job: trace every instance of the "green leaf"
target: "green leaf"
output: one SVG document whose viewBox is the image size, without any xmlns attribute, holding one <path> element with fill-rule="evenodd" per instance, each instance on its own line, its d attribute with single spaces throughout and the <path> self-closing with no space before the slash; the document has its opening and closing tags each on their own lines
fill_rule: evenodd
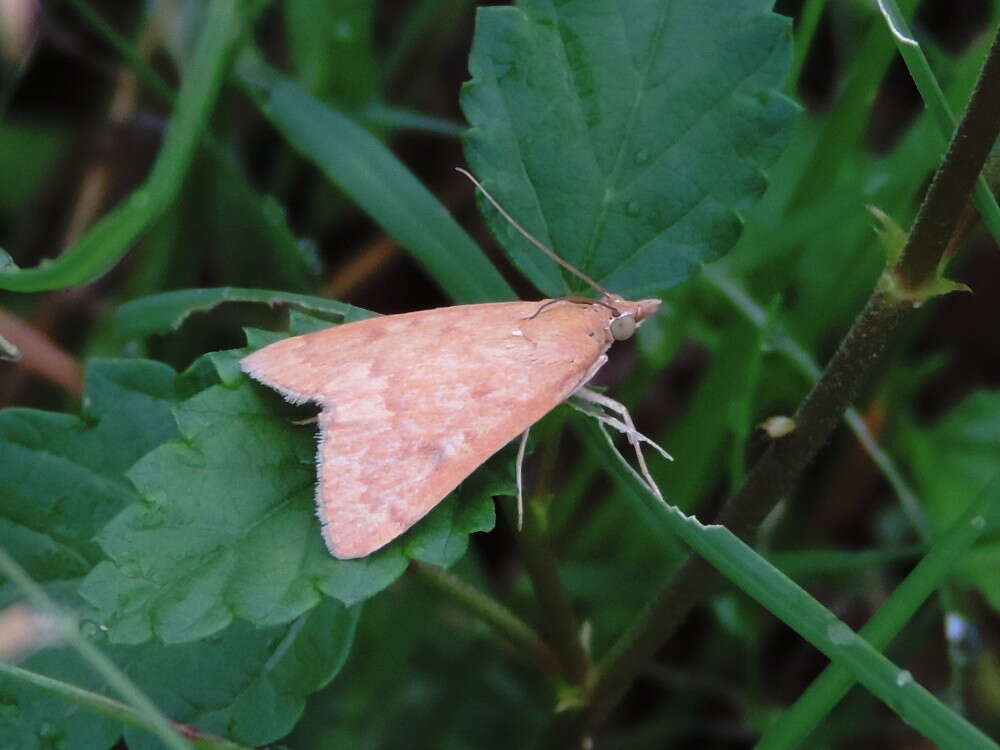
<svg viewBox="0 0 1000 750">
<path fill-rule="evenodd" d="M 372 30 L 376 5 L 366 0 L 288 0 L 284 4 L 284 18 L 289 40 L 289 49 L 298 80 L 316 97 L 352 109 L 365 105 L 377 95 L 377 76 Z"/>
<path fill-rule="evenodd" d="M 902 437 L 911 459 L 911 467 L 925 502 L 925 508 L 933 527 L 940 530 L 950 525 L 961 512 L 964 506 L 954 499 L 974 497 L 992 480 L 998 469 L 997 458 L 1000 454 L 1000 391 L 978 391 L 968 396 L 931 427 L 922 429 L 910 427 Z M 1000 531 L 1000 517 L 990 518 L 990 530 Z"/>
<path fill-rule="evenodd" d="M 84 418 L 30 409 L 7 409 L 0 412 L 0 474 L 4 479 L 4 492 L 0 494 L 0 544 L 24 564 L 33 564 L 44 580 L 75 577 L 84 574 L 98 554 L 91 540 L 103 524 L 135 498 L 134 490 L 124 478 L 124 471 L 148 450 L 178 435 L 170 409 L 175 400 L 173 370 L 163 364 L 147 361 L 91 360 L 85 374 Z"/>
<path fill-rule="evenodd" d="M 254 747 L 276 741 L 290 732 L 304 710 L 306 697 L 327 685 L 342 667 L 351 648 L 360 608 L 349 609 L 329 598 L 289 626 L 261 629 L 238 621 L 217 636 L 190 644 L 166 646 L 153 642 L 140 647 L 119 647 L 123 656 L 118 660 L 164 711 L 174 719 Z M 129 750 L 160 747 L 151 736 L 130 728 L 124 733 Z"/>
<path fill-rule="evenodd" d="M 186 289 L 147 296 L 119 306 L 112 321 L 113 335 L 119 342 L 176 330 L 194 313 L 208 311 L 225 302 L 252 302 L 273 305 L 285 304 L 351 320 L 369 316 L 368 312 L 348 304 L 318 297 L 278 291 L 229 287 Z"/>
<path fill-rule="evenodd" d="M 83 622 L 92 639 L 172 719 L 253 747 L 276 741 L 290 732 L 304 710 L 306 698 L 329 683 L 341 668 L 351 648 L 360 608 L 349 609 L 329 598 L 300 619 L 284 627 L 256 628 L 246 623 L 236 623 L 211 639 L 170 647 L 154 641 L 138 646 L 110 645 L 90 622 Z M 111 748 L 124 733 L 119 723 L 68 704 L 62 697 L 46 695 L 33 687 L 0 675 L 0 699 L 10 720 L 0 721 L 0 745 L 28 750 L 49 748 L 51 739 L 57 736 L 66 748 Z M 42 650 L 22 664 L 27 669 L 99 694 L 117 697 L 68 646 Z M 124 738 L 130 749 L 163 747 L 160 741 L 136 727 L 125 727 Z M 64 583 L 46 586 L 64 602 L 77 602 Z M 8 602 L 12 591 L 3 586 L 0 595 Z"/>
<path fill-rule="evenodd" d="M 519 222 L 566 260 L 617 293 L 632 295 L 658 291 L 683 281 L 731 248 L 741 232 L 741 216 L 765 190 L 764 168 L 776 158 L 785 144 L 795 106 L 780 93 L 791 58 L 789 20 L 771 13 L 769 0 L 707 4 L 693 0 L 636 0 L 632 2 L 524 0 L 516 6 L 479 9 L 470 66 L 472 78 L 463 91 L 462 106 L 472 127 L 466 138 L 466 158 L 492 193 Z M 564 282 L 555 266 L 491 212 L 490 225 L 519 268 L 546 294 L 556 295 L 580 288 L 580 281 Z"/>
<path fill-rule="evenodd" d="M 220 0 L 209 5 L 190 67 L 187 71 L 161 150 L 146 183 L 111 212 L 103 217 L 74 245 L 56 259 L 44 261 L 36 268 L 0 272 L 0 288 L 16 291 L 37 291 L 62 288 L 94 279 L 106 272 L 128 251 L 141 232 L 166 211 L 180 190 L 196 146 L 211 113 L 230 59 L 241 32 L 242 3 L 237 0 Z"/>
<path fill-rule="evenodd" d="M 481 251 L 439 202 L 392 153 L 388 148 L 351 118 L 320 102 L 294 81 L 282 76 L 257 60 L 245 57 L 237 68 L 244 87 L 257 101 L 262 111 L 305 159 L 311 162 L 360 206 L 424 266 L 439 285 L 458 303 L 513 299 L 513 291 Z"/>
<path fill-rule="evenodd" d="M 345 561 L 333 559 L 324 546 L 314 512 L 315 455 L 315 425 L 292 427 L 275 395 L 243 378 L 235 387 L 213 386 L 182 403 L 174 412 L 183 439 L 158 448 L 138 462 L 129 475 L 143 497 L 107 525 L 98 539 L 109 559 L 91 572 L 81 589 L 115 642 L 141 643 L 155 634 L 170 643 L 208 637 L 239 617 L 262 627 L 286 623 L 316 606 L 325 594 L 350 605 L 374 595 L 401 574 L 412 556 L 446 565 L 464 552 L 469 531 L 492 526 L 492 482 L 470 498 L 464 491 L 459 511 L 456 500 L 446 501 L 408 534 L 368 558 Z"/>
<path fill-rule="evenodd" d="M 145 361 L 91 360 L 85 374 L 84 414 L 82 418 L 30 409 L 0 410 L 0 476 L 4 477 L 4 492 L 0 494 L 0 545 L 16 557 L 36 580 L 45 582 L 51 596 L 73 606 L 77 581 L 100 555 L 92 539 L 103 523 L 137 497 L 122 473 L 149 449 L 178 435 L 170 409 L 175 400 L 173 370 L 159 363 Z M 12 713 L 10 721 L 0 721 L 0 747 L 49 748 L 57 737 L 69 747 L 110 747 L 119 730 L 107 721 L 75 710 L 60 699 L 41 698 L 35 689 L 4 678 L 0 681 L 0 705 Z M 91 670 L 75 658 L 44 652 L 25 664 L 29 668 L 53 666 L 46 673 L 84 685 L 95 679 Z M 0 607 L 9 604 L 21 595 L 5 582 L 0 588 Z"/>
<path fill-rule="evenodd" d="M 326 684 L 342 666 L 352 643 L 358 612 L 328 598 L 295 622 L 265 629 L 238 622 L 209 640 L 169 647 L 153 640 L 141 646 L 113 646 L 75 591 L 80 577 L 87 574 L 99 553 L 91 539 L 108 518 L 139 498 L 123 474 L 141 455 L 179 435 L 171 407 L 176 403 L 175 372 L 159 362 L 92 359 L 87 368 L 83 419 L 23 408 L 0 411 L 0 473 L 11 490 L 0 494 L 0 545 L 13 553 L 36 581 L 44 581 L 49 595 L 82 614 L 81 631 L 104 650 L 172 717 L 254 746 L 272 742 L 288 733 L 303 710 L 306 697 Z M 35 688 L 5 676 L 0 677 L 0 747 L 49 748 L 56 739 L 66 748 L 111 748 L 123 730 L 117 723 L 67 704 L 64 698 L 42 694 Z M 46 649 L 29 658 L 22 666 L 60 680 L 116 697 L 68 647 Z M 126 731 L 129 747 L 153 747 L 151 738 L 131 728 Z M 8 583 L 0 586 L 0 608 L 21 597 Z"/>
</svg>

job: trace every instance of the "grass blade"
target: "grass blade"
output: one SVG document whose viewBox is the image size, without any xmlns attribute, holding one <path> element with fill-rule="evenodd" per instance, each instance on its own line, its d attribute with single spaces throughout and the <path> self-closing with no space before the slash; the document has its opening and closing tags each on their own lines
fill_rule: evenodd
<svg viewBox="0 0 1000 750">
<path fill-rule="evenodd" d="M 283 134 L 294 148 L 346 193 L 420 262 L 448 295 L 457 302 L 463 303 L 514 299 L 514 293 L 483 253 L 440 203 L 414 176 L 383 143 L 350 118 L 318 100 L 301 86 L 266 66 L 263 62 L 248 56 L 241 61 L 238 71 L 244 87 L 258 103 L 262 111 Z"/>
<path fill-rule="evenodd" d="M 99 221 L 72 247 L 56 259 L 41 262 L 37 267 L 0 272 L 0 289 L 28 292 L 63 288 L 95 279 L 110 269 L 130 248 L 144 229 L 166 211 L 179 193 L 194 152 L 214 105 L 234 49 L 243 29 L 241 4 L 235 0 L 220 0 L 209 5 L 205 21 L 194 51 L 194 56 L 177 99 L 177 104 L 155 164 L 145 184 Z"/>
<path fill-rule="evenodd" d="M 725 527 L 704 525 L 651 495 L 640 478 L 617 452 L 615 458 L 605 460 L 605 465 L 616 481 L 637 503 L 645 507 L 647 518 L 651 517 L 664 534 L 679 537 L 738 587 L 826 655 L 912 726 L 942 748 L 995 749 L 998 745 L 965 719 L 942 703 L 914 680 L 910 673 L 897 667 L 874 647 Z M 587 423 L 585 427 L 587 444 L 593 447 L 604 443 L 603 456 L 610 439 L 600 433 L 597 425 Z"/>
</svg>

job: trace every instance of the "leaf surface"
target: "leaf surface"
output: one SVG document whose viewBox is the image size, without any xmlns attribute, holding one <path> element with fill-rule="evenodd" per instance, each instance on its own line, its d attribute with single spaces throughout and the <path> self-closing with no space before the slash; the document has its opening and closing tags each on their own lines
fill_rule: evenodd
<svg viewBox="0 0 1000 750">
<path fill-rule="evenodd" d="M 630 296 L 655 292 L 686 280 L 704 263 L 719 257 L 734 245 L 741 231 L 741 214 L 754 204 L 767 185 L 763 171 L 783 149 L 796 107 L 780 93 L 791 57 L 789 20 L 770 13 L 771 3 L 761 0 L 708 4 L 686 0 L 575 1 L 523 0 L 515 6 L 480 9 L 469 67 L 472 78 L 463 91 L 462 106 L 472 127 L 465 142 L 468 163 L 511 214 L 555 252 L 614 292 Z M 489 213 L 491 227 L 516 263 L 542 291 L 551 296 L 582 288 L 579 281 L 566 282 L 555 267 L 493 211 Z"/>
<path fill-rule="evenodd" d="M 411 558 L 446 566 L 465 553 L 468 533 L 493 527 L 492 493 L 512 493 L 509 477 L 489 472 L 467 483 L 399 540 L 365 559 L 345 561 L 334 559 L 324 547 L 314 511 L 315 459 L 315 424 L 291 427 L 289 409 L 276 395 L 240 376 L 231 386 L 214 385 L 180 404 L 174 412 L 183 439 L 162 445 L 139 461 L 128 474 L 143 498 L 120 513 L 103 530 L 98 539 L 109 559 L 94 568 L 81 592 L 96 607 L 114 642 L 141 643 L 155 635 L 169 643 L 205 638 L 225 628 L 237 617 L 265 627 L 287 623 L 315 606 L 326 595 L 350 605 L 374 595 L 402 573 Z M 228 358 L 216 361 L 222 371 L 230 370 Z"/>
<path fill-rule="evenodd" d="M 56 600 L 81 615 L 81 631 L 114 660 L 170 717 L 251 745 L 271 743 L 288 733 L 302 712 L 306 697 L 328 683 L 341 667 L 352 644 L 359 610 L 327 598 L 296 621 L 265 629 L 240 621 L 207 639 L 168 647 L 156 640 L 133 646 L 113 645 L 77 592 L 78 584 L 100 555 L 92 539 L 109 518 L 140 499 L 124 473 L 144 454 L 180 436 L 172 409 L 178 402 L 175 372 L 167 366 L 148 360 L 93 360 L 87 368 L 83 418 L 35 410 L 9 409 L 0 412 L 0 474 L 12 480 L 0 496 L 0 542 Z M 119 724 L 3 675 L 0 679 L 0 747 L 90 749 L 112 747 L 123 733 Z M 118 698 L 70 647 L 52 647 L 30 656 L 21 666 L 73 685 Z M 152 737 L 131 728 L 125 734 L 130 748 L 160 747 Z M 21 598 L 20 593 L 7 583 L 0 585 L 0 609 Z"/>
</svg>

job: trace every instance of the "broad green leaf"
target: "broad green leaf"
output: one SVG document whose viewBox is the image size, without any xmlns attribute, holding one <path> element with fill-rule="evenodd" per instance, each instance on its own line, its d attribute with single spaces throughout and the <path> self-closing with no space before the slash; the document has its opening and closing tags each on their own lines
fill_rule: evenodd
<svg viewBox="0 0 1000 750">
<path fill-rule="evenodd" d="M 178 435 L 170 409 L 175 400 L 173 370 L 159 363 L 146 361 L 92 360 L 86 370 L 83 418 L 23 408 L 0 410 L 0 473 L 4 478 L 4 492 L 0 494 L 0 545 L 14 556 L 37 581 L 44 583 L 50 595 L 71 607 L 79 602 L 74 589 L 100 554 L 92 538 L 107 520 L 137 497 L 124 475 L 125 470 L 146 451 Z M 77 710 L 62 700 L 44 698 L 33 688 L 5 679 L 0 680 L 0 702 L 10 720 L 0 721 L 0 747 L 50 748 L 58 738 L 69 747 L 110 747 L 119 731 L 109 722 Z M 94 679 L 92 671 L 76 659 L 44 652 L 23 665 L 86 687 Z M 6 580 L 0 587 L 0 605 L 6 606 L 22 596 Z"/>
<path fill-rule="evenodd" d="M 100 219 L 76 244 L 54 260 L 46 260 L 35 268 L 11 270 L 0 273 L 0 288 L 16 291 L 35 291 L 63 288 L 94 279 L 109 270 L 129 249 L 141 232 L 164 213 L 179 192 L 198 141 L 206 125 L 222 83 L 223 77 L 242 29 L 242 3 L 238 0 L 220 0 L 209 5 L 190 67 L 187 71 L 164 141 L 156 162 L 145 184 L 126 199 L 114 210 Z"/>
<path fill-rule="evenodd" d="M 994 476 L 998 468 L 997 459 L 1000 454 L 1000 391 L 979 391 L 971 394 L 929 428 L 909 428 L 904 435 L 904 443 L 911 457 L 911 466 L 926 504 L 926 511 L 933 526 L 938 529 L 946 527 L 961 513 L 963 506 L 955 499 L 972 497 L 978 494 Z M 1000 532 L 1000 516 L 990 519 L 991 530 Z"/>
<path fill-rule="evenodd" d="M 328 599 L 293 623 L 263 629 L 239 622 L 208 640 L 171 647 L 154 640 L 137 647 L 111 645 L 76 592 L 77 584 L 98 557 L 92 538 L 108 518 L 138 498 L 124 473 L 144 453 L 179 436 L 171 407 L 176 403 L 175 372 L 160 363 L 137 360 L 92 360 L 87 369 L 83 419 L 22 408 L 0 411 L 0 472 L 13 490 L 0 496 L 0 541 L 60 603 L 82 613 L 81 631 L 111 656 L 171 717 L 255 746 L 272 742 L 288 733 L 302 711 L 306 696 L 325 685 L 340 668 L 350 648 L 358 612 Z M 4 676 L 0 680 L 0 705 L 4 706 L 0 729 L 0 746 L 28 748 L 107 748 L 115 744 L 123 729 L 111 721 Z M 115 696 L 68 646 L 40 651 L 21 666 L 77 686 Z M 132 729 L 125 731 L 130 747 L 154 747 L 152 739 Z M 21 596 L 7 583 L 0 585 L 0 608 Z"/>
<path fill-rule="evenodd" d="M 170 409 L 174 402 L 174 371 L 160 363 L 144 361 L 92 360 L 85 374 L 84 418 L 30 409 L 7 409 L 0 412 L 0 475 L 5 489 L 0 495 L 0 544 L 45 580 L 73 578 L 84 574 L 99 554 L 91 539 L 105 522 L 136 498 L 124 475 L 125 470 L 148 450 L 178 435 Z"/>
<path fill-rule="evenodd" d="M 414 176 L 385 145 L 351 118 L 320 102 L 298 84 L 250 57 L 245 57 L 237 68 L 245 89 L 257 100 L 262 111 L 281 132 L 293 147 L 349 196 L 423 265 L 438 284 L 458 303 L 513 299 L 512 290 L 482 252 L 439 202 Z"/>
<path fill-rule="evenodd" d="M 349 605 L 374 595 L 402 573 L 411 557 L 447 565 L 465 552 L 468 532 L 492 527 L 492 492 L 511 492 L 508 482 L 471 483 L 397 541 L 365 559 L 344 561 L 332 558 L 323 544 L 313 505 L 315 477 L 315 425 L 292 426 L 280 398 L 243 377 L 231 387 L 212 386 L 174 409 L 182 440 L 163 445 L 140 460 L 129 474 L 143 498 L 107 524 L 98 539 L 109 559 L 96 567 L 81 589 L 115 642 L 140 643 L 155 635 L 170 643 L 208 637 L 239 617 L 262 627 L 286 623 L 312 608 L 327 594 Z"/>
<path fill-rule="evenodd" d="M 766 186 L 763 170 L 782 150 L 796 107 L 780 93 L 791 58 L 789 20 L 771 13 L 769 0 L 707 4 L 698 0 L 635 0 L 631 2 L 524 0 L 515 7 L 480 8 L 470 63 L 471 80 L 463 90 L 462 105 L 471 126 L 466 139 L 466 158 L 493 194 L 520 223 L 564 258 L 614 292 L 633 296 L 677 285 L 732 247 L 741 232 L 741 214 L 753 205 Z M 490 214 L 491 226 L 516 263 L 546 295 L 581 289 L 581 281 L 563 281 L 556 266 L 518 236 L 498 215 Z"/>
<path fill-rule="evenodd" d="M 238 621 L 217 636 L 189 644 L 165 646 L 154 641 L 139 647 L 120 647 L 123 657 L 118 661 L 170 717 L 252 747 L 280 740 L 294 727 L 305 707 L 306 698 L 330 682 L 343 665 L 352 645 L 360 608 L 349 609 L 329 598 L 288 626 L 262 629 Z M 160 747 L 151 736 L 129 727 L 124 736 L 130 750 Z"/>
<path fill-rule="evenodd" d="M 365 311 L 347 304 L 318 297 L 278 291 L 229 287 L 186 289 L 147 296 L 120 306 L 115 313 L 112 323 L 114 337 L 122 342 L 155 334 L 160 334 L 179 329 L 189 316 L 195 313 L 208 311 L 225 302 L 251 302 L 272 305 L 283 304 L 349 319 L 369 315 Z"/>
</svg>

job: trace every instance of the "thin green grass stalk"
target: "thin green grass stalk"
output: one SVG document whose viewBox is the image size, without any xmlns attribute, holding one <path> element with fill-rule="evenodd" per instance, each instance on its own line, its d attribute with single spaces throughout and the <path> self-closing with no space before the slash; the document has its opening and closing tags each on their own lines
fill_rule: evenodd
<svg viewBox="0 0 1000 750">
<path fill-rule="evenodd" d="M 877 649 L 883 650 L 907 624 L 927 598 L 942 584 L 965 554 L 981 535 L 986 525 L 985 520 L 1000 503 L 1000 475 L 971 502 L 968 508 L 938 540 L 927 554 L 858 634 Z M 756 746 L 760 750 L 774 750 L 795 746 L 804 741 L 855 683 L 853 676 L 841 664 L 831 664 L 765 733 Z"/>
<path fill-rule="evenodd" d="M 892 42 L 881 23 L 875 17 L 857 51 L 852 57 L 852 65 L 844 77 L 845 85 L 835 103 L 833 110 L 822 126 L 822 132 L 814 147 L 815 156 L 804 171 L 790 201 L 790 214 L 796 213 L 814 203 L 824 201 L 842 165 L 850 163 L 867 128 L 867 113 L 892 59 L 894 50 Z M 903 11 L 909 15 L 917 5 L 917 0 L 903 0 Z"/>
<path fill-rule="evenodd" d="M 300 280 L 303 275 L 303 262 L 298 240 L 287 223 L 283 211 L 277 210 L 271 200 L 260 195 L 247 182 L 245 176 L 226 146 L 219 142 L 206 127 L 200 134 L 200 144 L 215 161 L 214 166 L 220 169 L 225 176 L 242 191 L 249 206 L 259 215 L 262 225 L 273 227 L 276 235 L 281 238 L 274 252 L 291 278 Z M 70 0 L 71 4 L 95 33 L 119 53 L 144 85 L 166 103 L 175 106 L 177 102 L 177 92 L 136 52 L 132 43 L 120 34 L 83 0 Z"/>
<path fill-rule="evenodd" d="M 906 21 L 895 0 L 879 0 L 878 4 L 897 48 L 904 61 L 925 105 L 931 114 L 944 138 L 950 138 L 955 129 L 956 119 L 923 51 Z M 1000 244 L 1000 209 L 984 177 L 980 176 L 974 188 L 973 199 L 985 225 L 995 240 Z"/>
<path fill-rule="evenodd" d="M 144 58 L 136 52 L 132 43 L 120 34 L 98 13 L 90 5 L 86 0 L 68 0 L 69 4 L 93 30 L 127 62 L 141 83 L 167 102 L 173 103 L 176 97 L 175 92 Z"/>
<path fill-rule="evenodd" d="M 179 193 L 198 142 L 205 129 L 244 26 L 242 4 L 237 0 L 218 0 L 210 4 L 162 146 L 146 183 L 92 226 L 81 239 L 57 258 L 34 267 L 0 273 L 0 289 L 25 292 L 61 289 L 95 279 L 110 269 L 130 248 L 141 232 L 168 209 Z"/>
<path fill-rule="evenodd" d="M 730 423 L 729 430 L 731 437 L 729 476 L 729 493 L 735 492 L 744 481 L 746 473 L 746 449 L 751 428 L 751 418 L 753 399 L 762 372 L 764 327 L 754 327 L 755 341 L 751 348 L 751 355 L 746 367 L 744 384 L 741 392 L 734 394 L 734 399 L 730 407 Z"/>
<path fill-rule="evenodd" d="M 395 107 L 376 102 L 367 106 L 359 113 L 361 118 L 368 123 L 392 130 L 405 130 L 450 138 L 459 138 L 466 131 L 466 125 L 449 119 L 424 114 L 418 111 L 407 108 Z"/>
<path fill-rule="evenodd" d="M 191 744 L 181 737 L 148 697 L 109 659 L 88 640 L 83 637 L 72 620 L 18 564 L 4 549 L 0 547 L 0 569 L 7 578 L 16 585 L 36 609 L 53 618 L 63 636 L 81 655 L 145 720 L 150 728 L 166 745 L 174 750 L 191 750 Z"/>
<path fill-rule="evenodd" d="M 295 82 L 267 66 L 255 53 L 242 55 L 236 72 L 244 89 L 293 148 L 347 194 L 425 267 L 430 275 L 454 301 L 464 303 L 513 299 L 514 292 L 483 252 L 437 199 L 383 143 L 352 119 L 321 102 Z"/>
<path fill-rule="evenodd" d="M 148 719 L 146 715 L 126 704 L 107 697 L 17 666 L 0 661 L 0 672 L 10 679 L 25 683 L 51 695 L 59 697 L 84 709 L 106 717 L 114 721 L 148 731 L 155 734 L 157 729 Z M 235 743 L 221 737 L 194 730 L 185 737 L 196 750 L 250 750 L 246 746 Z"/>
<path fill-rule="evenodd" d="M 800 13 L 798 26 L 795 33 L 793 58 L 785 90 L 786 94 L 793 97 L 797 93 L 798 85 L 802 70 L 824 10 L 826 5 L 826 0 L 806 0 Z"/>
<path fill-rule="evenodd" d="M 922 544 L 885 546 L 863 551 L 821 548 L 790 551 L 778 551 L 768 554 L 768 558 L 783 572 L 791 578 L 798 580 L 823 576 L 839 576 L 877 569 L 892 563 L 914 560 L 927 552 L 928 547 Z"/>
</svg>

